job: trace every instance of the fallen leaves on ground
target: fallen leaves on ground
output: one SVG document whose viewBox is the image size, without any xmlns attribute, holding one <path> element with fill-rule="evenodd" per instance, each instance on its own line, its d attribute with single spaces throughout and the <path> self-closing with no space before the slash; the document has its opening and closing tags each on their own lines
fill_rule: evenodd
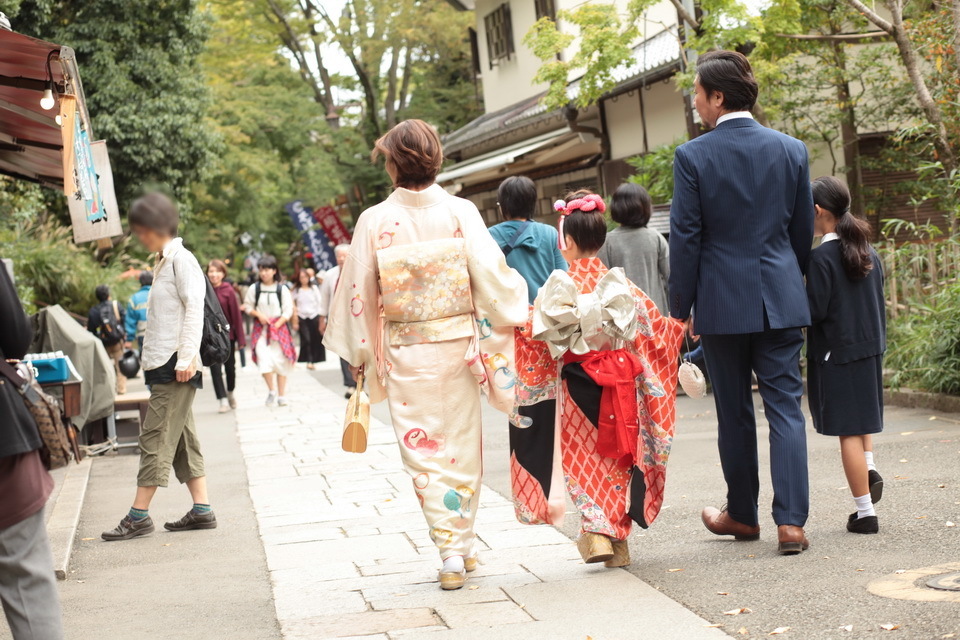
<svg viewBox="0 0 960 640">
<path fill-rule="evenodd" d="M 850 632 L 853 630 L 853 625 L 844 625 L 846 626 L 841 626 L 840 629 L 845 631 Z"/>
<path fill-rule="evenodd" d="M 883 624 L 879 626 L 881 629 L 889 631 L 896 630 L 900 628 L 900 625 L 894 624 Z"/>
<path fill-rule="evenodd" d="M 908 461 L 908 460 L 904 458 L 899 460 L 900 463 L 907 463 Z"/>
<path fill-rule="evenodd" d="M 91 541 L 95 539 L 96 538 L 91 537 L 87 537 L 85 538 L 81 538 L 82 541 Z"/>
<path fill-rule="evenodd" d="M 777 635 L 785 633 L 790 630 L 790 627 L 778 627 L 771 632 L 767 635 Z"/>
<path fill-rule="evenodd" d="M 895 574 L 903 574 L 907 571 L 906 570 L 900 569 L 895 571 Z"/>
<path fill-rule="evenodd" d="M 742 608 L 733 609 L 723 612 L 723 615 L 727 615 L 734 616 L 742 614 L 752 613 L 751 609 L 744 607 L 740 607 Z"/>
<path fill-rule="evenodd" d="M 685 570 L 682 568 L 675 568 L 673 569 L 668 569 L 667 572 L 681 572 Z"/>
<path fill-rule="evenodd" d="M 719 628 L 723 627 L 723 624 L 708 624 L 703 626 L 710 628 Z"/>
<path fill-rule="evenodd" d="M 943 489 L 941 488 L 945 488 L 945 484 L 938 484 L 937 487 Z"/>
<path fill-rule="evenodd" d="M 468 587 L 468 590 L 475 590 L 479 589 L 479 585 L 472 585 Z"/>
<path fill-rule="evenodd" d="M 957 525 L 953 522 L 949 521 L 948 520 L 945 524 L 946 527 L 954 527 Z"/>
<path fill-rule="evenodd" d="M 908 436 L 914 434 L 914 431 L 905 431 L 900 433 L 901 436 Z"/>
<path fill-rule="evenodd" d="M 718 595 L 726 596 L 729 595 L 729 592 L 723 591 L 718 591 L 717 594 Z"/>
<path fill-rule="evenodd" d="M 955 633 L 949 633 L 941 636 L 942 639 L 946 639 L 955 638 L 957 634 Z"/>
<path fill-rule="evenodd" d="M 746 627 L 741 627 L 738 631 L 737 633 L 740 635 L 748 635 L 749 632 L 748 631 Z"/>
</svg>

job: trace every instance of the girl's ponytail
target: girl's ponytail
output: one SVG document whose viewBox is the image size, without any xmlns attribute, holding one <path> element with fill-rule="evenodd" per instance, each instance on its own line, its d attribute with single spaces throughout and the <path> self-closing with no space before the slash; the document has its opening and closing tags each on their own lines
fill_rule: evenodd
<svg viewBox="0 0 960 640">
<path fill-rule="evenodd" d="M 813 181 L 812 186 L 814 203 L 833 215 L 837 221 L 836 232 L 839 237 L 842 263 L 847 277 L 852 280 L 863 280 L 873 268 L 869 239 L 871 229 L 868 222 L 853 215 L 849 210 L 851 199 L 848 189 L 840 180 L 832 176 L 824 176 Z"/>
</svg>

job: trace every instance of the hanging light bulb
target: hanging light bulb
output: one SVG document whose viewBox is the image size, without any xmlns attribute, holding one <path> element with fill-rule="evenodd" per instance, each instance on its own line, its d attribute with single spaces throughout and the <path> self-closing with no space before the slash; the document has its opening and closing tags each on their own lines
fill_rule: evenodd
<svg viewBox="0 0 960 640">
<path fill-rule="evenodd" d="M 45 110 L 51 110 L 55 105 L 55 100 L 53 94 L 53 82 L 47 81 L 42 97 L 40 101 L 40 106 Z"/>
<path fill-rule="evenodd" d="M 55 120 L 58 126 L 62 126 L 62 119 L 59 113 L 55 116 Z"/>
</svg>

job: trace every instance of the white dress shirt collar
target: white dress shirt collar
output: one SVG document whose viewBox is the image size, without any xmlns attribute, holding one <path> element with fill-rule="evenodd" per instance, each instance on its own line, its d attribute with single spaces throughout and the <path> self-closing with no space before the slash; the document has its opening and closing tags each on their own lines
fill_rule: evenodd
<svg viewBox="0 0 960 640">
<path fill-rule="evenodd" d="M 823 244 L 830 241 L 839 240 L 839 235 L 834 232 L 831 232 L 824 234 L 821 240 L 821 244 Z"/>
<path fill-rule="evenodd" d="M 731 120 L 741 118 L 746 118 L 753 119 L 752 114 L 748 111 L 736 111 L 723 114 L 718 118 L 715 126 L 718 126 L 722 123 Z"/>
</svg>

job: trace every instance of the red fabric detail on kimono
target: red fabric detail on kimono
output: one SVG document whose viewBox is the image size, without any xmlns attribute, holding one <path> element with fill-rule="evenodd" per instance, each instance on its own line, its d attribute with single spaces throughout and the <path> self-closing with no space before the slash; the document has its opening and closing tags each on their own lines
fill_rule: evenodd
<svg viewBox="0 0 960 640">
<path fill-rule="evenodd" d="M 599 412 L 598 425 L 597 451 L 603 456 L 619 460 L 624 464 L 632 465 L 636 463 L 637 448 L 636 444 L 639 433 L 636 377 L 642 373 L 643 367 L 636 355 L 624 349 L 609 351 L 596 351 L 580 356 L 568 352 L 564 358 L 565 362 L 580 362 L 585 373 L 602 389 Z"/>
<path fill-rule="evenodd" d="M 265 337 L 267 344 L 275 341 L 279 343 L 285 358 L 291 362 L 296 362 L 296 352 L 292 336 L 287 322 L 277 328 L 272 324 L 279 318 L 270 318 Z M 258 364 L 256 349 L 259 339 L 264 336 L 264 324 L 255 321 L 251 333 L 251 346 L 253 353 L 253 363 Z"/>
<path fill-rule="evenodd" d="M 662 506 L 667 463 L 674 433 L 677 370 L 684 329 L 684 323 L 661 315 L 655 304 L 636 285 L 631 285 L 636 302 L 639 325 L 638 337 L 624 349 L 634 355 L 640 365 L 635 397 L 638 434 L 634 442 L 634 467 L 600 455 L 597 442 L 598 431 L 567 395 L 558 406 L 562 422 L 560 442 L 564 472 L 568 477 L 568 490 L 581 515 L 584 529 L 623 538 L 630 532 L 630 520 L 627 514 L 631 473 L 642 473 L 645 486 L 643 501 L 643 519 L 648 526 L 656 519 Z M 525 404 L 524 395 L 535 398 L 553 397 L 560 384 L 557 362 L 551 358 L 546 344 L 532 339 L 529 325 L 517 332 L 518 403 Z M 581 293 L 591 293 L 607 270 L 599 259 L 575 260 L 568 272 Z"/>
</svg>

